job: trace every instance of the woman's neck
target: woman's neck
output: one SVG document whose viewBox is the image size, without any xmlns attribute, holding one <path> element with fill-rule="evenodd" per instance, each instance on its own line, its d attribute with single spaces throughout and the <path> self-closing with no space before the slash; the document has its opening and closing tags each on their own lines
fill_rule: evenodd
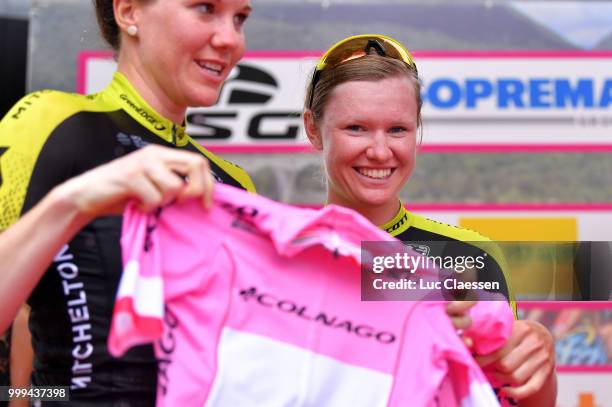
<svg viewBox="0 0 612 407">
<path fill-rule="evenodd" d="M 124 75 L 139 94 L 154 110 L 164 117 L 170 120 L 177 125 L 181 125 L 184 121 L 187 106 L 176 105 L 169 97 L 150 76 L 144 74 L 145 70 L 137 64 L 127 62 L 127 58 L 122 59 L 120 54 L 118 64 L 118 71 Z"/>
<path fill-rule="evenodd" d="M 401 206 L 401 201 L 397 198 L 389 202 L 384 203 L 380 205 L 360 205 L 354 202 L 349 202 L 338 197 L 328 196 L 327 204 L 333 204 L 353 209 L 369 220 L 373 224 L 378 226 L 386 224 L 396 216 Z"/>
</svg>

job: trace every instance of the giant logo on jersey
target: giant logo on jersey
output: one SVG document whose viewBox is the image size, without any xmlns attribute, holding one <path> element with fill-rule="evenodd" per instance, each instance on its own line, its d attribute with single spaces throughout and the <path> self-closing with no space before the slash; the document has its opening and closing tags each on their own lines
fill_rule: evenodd
<svg viewBox="0 0 612 407">
<path fill-rule="evenodd" d="M 8 149 L 8 147 L 0 147 L 0 160 L 2 156 Z M 3 182 L 2 174 L 2 170 L 1 161 L 0 162 L 0 187 L 2 186 Z"/>
<path fill-rule="evenodd" d="M 274 75 L 262 67 L 242 63 L 237 65 L 233 73 L 223 87 L 218 103 L 214 107 L 203 110 L 191 109 L 187 115 L 188 134 L 197 139 L 204 139 L 208 141 L 232 139 L 238 137 L 245 137 L 252 140 L 296 141 L 300 125 L 300 111 L 280 108 L 272 103 L 280 90 L 281 85 Z"/>
</svg>

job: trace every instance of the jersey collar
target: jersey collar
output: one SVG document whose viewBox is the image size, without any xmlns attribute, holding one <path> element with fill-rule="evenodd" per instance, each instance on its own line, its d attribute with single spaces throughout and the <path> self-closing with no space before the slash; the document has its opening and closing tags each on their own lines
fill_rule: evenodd
<svg viewBox="0 0 612 407">
<path fill-rule="evenodd" d="M 402 233 L 407 230 L 410 226 L 410 214 L 405 208 L 402 202 L 400 200 L 400 207 L 397 213 L 392 220 L 378 227 L 384 230 L 391 234 L 394 237 Z"/>
<path fill-rule="evenodd" d="M 123 110 L 142 125 L 155 134 L 172 144 L 183 145 L 187 143 L 187 139 L 184 125 L 177 125 L 154 110 L 139 94 L 124 75 L 118 72 L 115 72 L 112 82 L 104 92 L 110 95 L 113 99 L 117 101 Z"/>
</svg>

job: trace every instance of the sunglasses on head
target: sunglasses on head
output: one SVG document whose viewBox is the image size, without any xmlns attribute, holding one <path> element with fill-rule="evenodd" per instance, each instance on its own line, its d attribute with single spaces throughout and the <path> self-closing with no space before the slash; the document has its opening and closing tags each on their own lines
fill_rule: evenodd
<svg viewBox="0 0 612 407">
<path fill-rule="evenodd" d="M 413 58 L 406 48 L 402 44 L 390 37 L 379 34 L 364 34 L 349 37 L 338 42 L 331 47 L 320 59 L 316 66 L 312 81 L 308 107 L 311 108 L 313 100 L 315 87 L 319 80 L 321 72 L 327 69 L 332 68 L 348 61 L 368 55 L 376 54 L 382 57 L 386 57 L 402 61 L 417 73 L 417 68 Z"/>
</svg>

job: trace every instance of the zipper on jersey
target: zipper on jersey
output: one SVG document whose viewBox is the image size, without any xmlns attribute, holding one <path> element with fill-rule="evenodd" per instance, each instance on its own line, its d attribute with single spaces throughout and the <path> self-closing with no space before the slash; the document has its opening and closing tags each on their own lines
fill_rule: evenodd
<svg viewBox="0 0 612 407">
<path fill-rule="evenodd" d="M 176 129 L 176 125 L 174 124 L 173 123 L 172 130 L 172 143 L 175 147 L 177 144 Z"/>
</svg>

